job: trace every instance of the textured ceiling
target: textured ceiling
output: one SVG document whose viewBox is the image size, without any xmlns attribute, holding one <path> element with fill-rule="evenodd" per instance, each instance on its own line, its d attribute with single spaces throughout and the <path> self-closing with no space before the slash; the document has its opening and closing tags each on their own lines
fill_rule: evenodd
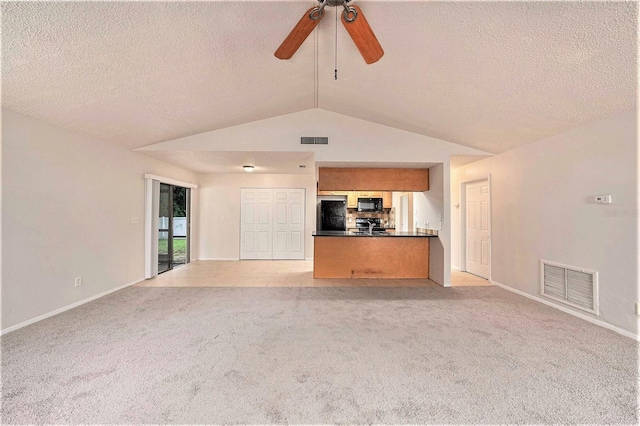
<svg viewBox="0 0 640 426">
<path fill-rule="evenodd" d="M 272 54 L 314 0 L 287 2 L 266 1 L 206 2 L 2 2 L 2 102 L 4 107 L 130 148 L 316 107 L 496 153 L 635 108 L 637 2 L 500 2 L 406 2 L 357 0 L 386 52 L 384 58 L 372 65 L 366 66 L 341 24 L 337 31 L 338 81 L 333 80 L 336 34 L 334 9 L 330 9 L 318 28 L 289 62 L 276 59 Z"/>
</svg>

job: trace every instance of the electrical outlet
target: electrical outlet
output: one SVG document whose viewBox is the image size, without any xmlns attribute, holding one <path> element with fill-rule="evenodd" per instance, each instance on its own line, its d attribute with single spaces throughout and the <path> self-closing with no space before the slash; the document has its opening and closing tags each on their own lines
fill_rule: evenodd
<svg viewBox="0 0 640 426">
<path fill-rule="evenodd" d="M 139 221 L 138 217 L 131 217 L 130 222 L 132 224 L 138 224 L 139 222 Z"/>
<path fill-rule="evenodd" d="M 599 204 L 610 204 L 612 203 L 612 199 L 611 195 L 598 195 L 594 197 L 595 202 Z"/>
<path fill-rule="evenodd" d="M 82 285 L 82 277 L 76 277 L 74 283 L 74 287 L 78 287 Z"/>
</svg>

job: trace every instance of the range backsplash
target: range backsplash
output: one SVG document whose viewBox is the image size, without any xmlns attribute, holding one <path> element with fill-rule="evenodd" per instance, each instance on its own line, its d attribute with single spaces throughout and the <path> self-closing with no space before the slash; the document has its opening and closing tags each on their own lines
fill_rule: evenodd
<svg viewBox="0 0 640 426">
<path fill-rule="evenodd" d="M 385 228 L 395 228 L 395 208 L 388 209 L 384 209 L 384 212 L 380 213 L 369 213 L 359 212 L 355 209 L 351 208 L 352 209 L 347 209 L 347 228 L 355 228 L 355 219 L 360 217 L 367 218 L 380 218 L 382 223 Z"/>
</svg>

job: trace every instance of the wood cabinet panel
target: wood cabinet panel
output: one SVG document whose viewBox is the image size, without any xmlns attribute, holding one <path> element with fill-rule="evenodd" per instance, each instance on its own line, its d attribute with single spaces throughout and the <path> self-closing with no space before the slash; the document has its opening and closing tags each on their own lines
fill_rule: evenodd
<svg viewBox="0 0 640 426">
<path fill-rule="evenodd" d="M 383 208 L 386 209 L 388 208 L 389 210 L 392 206 L 392 192 L 388 191 L 386 191 L 382 193 L 383 203 Z"/>
<path fill-rule="evenodd" d="M 349 191 L 347 194 L 347 208 L 357 208 L 357 203 L 358 193 L 355 191 Z"/>
<path fill-rule="evenodd" d="M 332 190 L 333 191 L 325 190 L 321 190 L 323 191 L 318 191 L 317 195 L 335 195 L 346 196 L 348 193 L 348 191 Z"/>
<path fill-rule="evenodd" d="M 314 237 L 314 278 L 429 278 L 429 238 L 407 237 Z"/>
<path fill-rule="evenodd" d="M 348 190 L 369 192 L 370 194 L 372 189 L 376 191 L 427 191 L 429 188 L 429 173 L 428 169 L 360 168 L 331 168 L 319 167 L 318 189 L 322 191 Z"/>
<path fill-rule="evenodd" d="M 382 198 L 382 191 L 357 191 L 358 197 L 359 198 Z"/>
</svg>

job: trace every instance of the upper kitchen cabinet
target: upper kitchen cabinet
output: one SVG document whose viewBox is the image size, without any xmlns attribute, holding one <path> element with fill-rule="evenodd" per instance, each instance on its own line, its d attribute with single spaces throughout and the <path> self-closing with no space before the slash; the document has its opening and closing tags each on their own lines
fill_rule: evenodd
<svg viewBox="0 0 640 426">
<path fill-rule="evenodd" d="M 383 207 L 384 209 L 388 209 L 392 208 L 392 192 L 390 191 L 384 191 L 383 193 L 382 191 Z"/>
<path fill-rule="evenodd" d="M 399 191 L 416 192 L 427 191 L 429 188 L 429 169 L 421 169 L 383 168 L 332 168 L 320 167 L 318 179 L 318 191 L 338 191 L 345 190 L 371 192 L 372 189 L 376 191 Z"/>
<path fill-rule="evenodd" d="M 341 196 L 345 196 L 347 195 L 347 191 L 335 191 L 320 190 L 322 191 L 318 191 L 317 194 L 319 196 L 328 196 L 332 195 Z"/>
<path fill-rule="evenodd" d="M 357 191 L 358 197 L 359 198 L 382 198 L 382 191 Z"/>
<path fill-rule="evenodd" d="M 354 191 L 349 191 L 347 194 L 347 208 L 357 208 L 358 194 L 358 192 Z"/>
</svg>

